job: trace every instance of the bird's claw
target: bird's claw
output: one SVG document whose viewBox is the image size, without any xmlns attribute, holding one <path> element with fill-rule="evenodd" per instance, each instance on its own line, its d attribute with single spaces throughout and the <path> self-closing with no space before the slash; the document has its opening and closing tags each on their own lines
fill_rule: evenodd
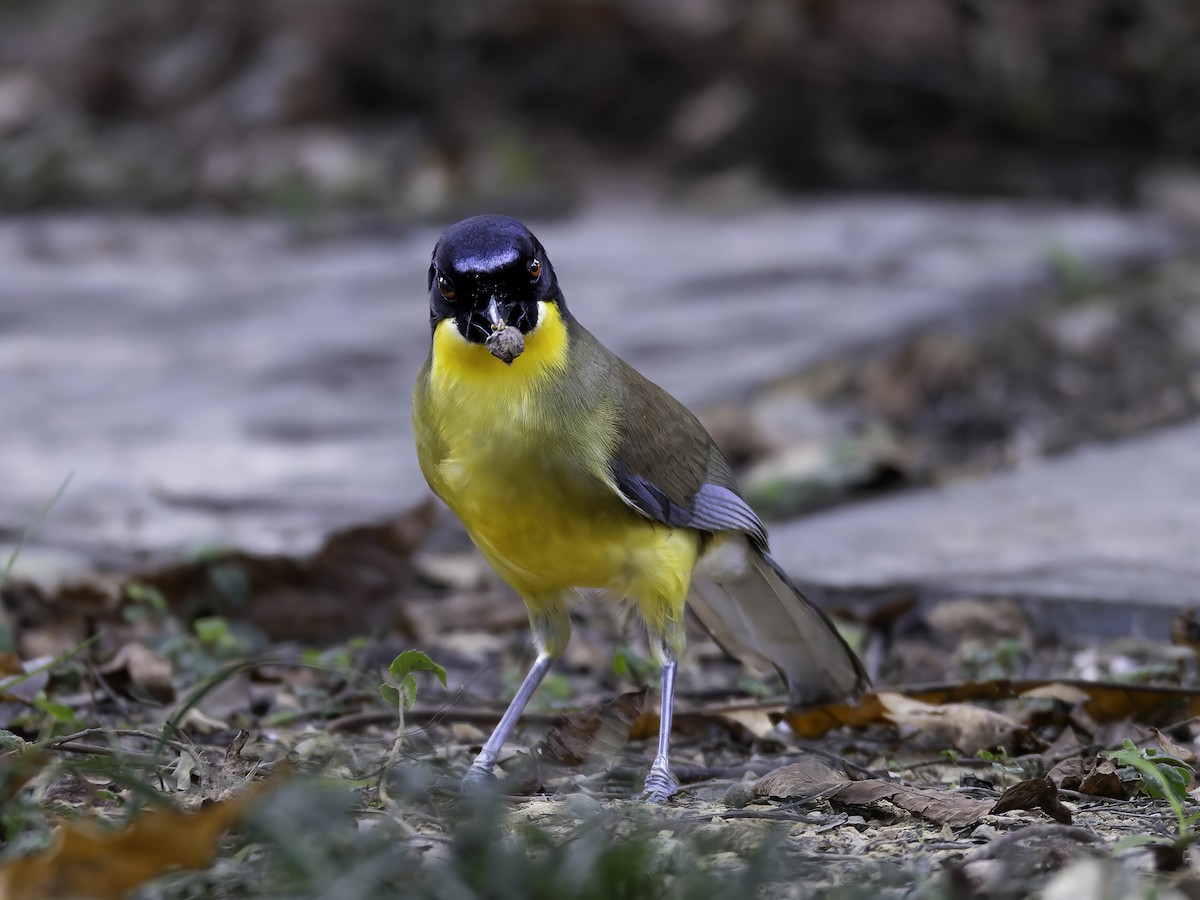
<svg viewBox="0 0 1200 900">
<path fill-rule="evenodd" d="M 667 802 L 678 790 L 679 784 L 664 764 L 660 766 L 656 761 L 646 779 L 641 799 L 645 802 L 658 804 Z"/>
<path fill-rule="evenodd" d="M 493 773 L 490 769 L 479 766 L 472 765 L 468 770 L 462 780 L 462 787 L 464 791 L 475 790 L 487 787 L 495 783 L 496 779 Z"/>
</svg>

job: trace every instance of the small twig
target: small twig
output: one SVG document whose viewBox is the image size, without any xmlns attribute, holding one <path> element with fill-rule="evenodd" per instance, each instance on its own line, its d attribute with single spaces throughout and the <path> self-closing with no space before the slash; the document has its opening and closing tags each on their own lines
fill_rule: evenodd
<svg viewBox="0 0 1200 900">
<path fill-rule="evenodd" d="M 86 755 L 113 757 L 118 757 L 132 761 L 165 766 L 154 755 L 110 747 L 102 745 L 75 743 L 58 746 L 51 746 L 44 749 L 62 752 Z"/>
<path fill-rule="evenodd" d="M 1122 799 L 1093 794 L 1086 794 L 1078 791 L 1060 788 L 1059 792 L 1062 796 L 1077 802 L 1095 801 L 1099 805 L 1132 805 L 1134 801 L 1128 798 Z"/>
<path fill-rule="evenodd" d="M 756 810 L 745 809 L 741 810 L 729 810 L 715 814 L 718 818 L 727 819 L 760 819 L 789 821 L 815 825 L 822 825 L 829 822 L 829 816 L 811 815 L 806 815 L 796 812 L 790 812 L 783 809 L 770 809 Z M 711 819 L 712 815 L 694 817 L 696 821 Z"/>
<path fill-rule="evenodd" d="M 101 727 L 95 727 L 53 739 L 44 745 L 44 749 L 70 749 L 63 746 L 81 740 L 94 737 L 133 737 L 172 747 L 178 750 L 183 751 L 191 749 L 188 745 L 178 741 L 171 740 L 162 735 L 140 730 L 124 729 L 112 729 Z"/>
</svg>

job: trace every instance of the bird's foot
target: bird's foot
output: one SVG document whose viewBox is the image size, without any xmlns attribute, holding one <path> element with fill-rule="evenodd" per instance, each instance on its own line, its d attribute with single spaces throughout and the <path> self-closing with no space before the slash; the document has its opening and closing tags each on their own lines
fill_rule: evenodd
<svg viewBox="0 0 1200 900">
<path fill-rule="evenodd" d="M 679 784 L 675 777 L 670 773 L 666 759 L 657 756 L 646 779 L 641 799 L 645 802 L 652 803 L 664 803 L 677 792 Z"/>
<path fill-rule="evenodd" d="M 462 780 L 462 787 L 464 791 L 478 790 L 494 784 L 496 780 L 491 767 L 483 766 L 476 763 L 471 766 Z"/>
</svg>

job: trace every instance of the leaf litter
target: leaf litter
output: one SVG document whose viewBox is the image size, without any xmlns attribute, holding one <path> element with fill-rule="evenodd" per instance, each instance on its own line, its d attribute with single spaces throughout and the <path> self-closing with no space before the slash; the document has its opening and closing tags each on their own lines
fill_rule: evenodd
<svg viewBox="0 0 1200 900">
<path fill-rule="evenodd" d="M 1075 677 L 1070 641 L 1041 644 L 1029 628 L 992 634 L 971 624 L 971 650 L 944 656 L 940 684 L 903 686 L 904 673 L 929 673 L 928 655 L 909 651 L 901 630 L 887 652 L 895 683 L 852 704 L 793 711 L 777 698 L 778 681 L 749 678 L 692 627 L 676 711 L 673 767 L 684 786 L 673 805 L 652 809 L 634 801 L 658 731 L 656 674 L 619 610 L 589 598 L 578 609 L 573 647 L 502 754 L 497 795 L 463 796 L 456 785 L 529 661 L 525 608 L 474 562 L 423 506 L 401 520 L 335 535 L 317 555 L 290 561 L 235 553 L 48 590 L 11 581 L 3 588 L 14 642 L 0 672 L 6 751 L 0 759 L 5 890 L 18 883 L 86 896 L 255 896 L 265 879 L 290 896 L 356 896 L 346 884 L 367 885 L 358 896 L 440 896 L 441 882 L 471 885 L 471 872 L 538 865 L 547 882 L 566 886 L 582 874 L 614 890 L 645 874 L 697 897 L 717 895 L 687 882 L 681 870 L 777 887 L 801 879 L 815 897 L 838 888 L 869 896 L 924 896 L 963 883 L 978 896 L 1022 896 L 1079 861 L 1111 859 L 1131 878 L 1166 868 L 1185 880 L 1192 800 L 1200 690 L 1155 671 L 1153 683 L 1099 682 Z M 1153 778 L 1111 757 L 1128 737 L 1145 763 L 1181 778 L 1179 820 Z M 337 597 L 345 573 L 346 607 L 321 606 L 316 620 L 271 624 L 303 599 L 308 577 L 323 597 Z M 267 795 L 253 787 L 283 766 L 294 772 Z M 653 857 L 621 858 L 632 837 L 654 849 Z M 351 638 L 369 608 L 379 625 L 374 634 Z M 960 606 L 954 628 L 983 619 Z"/>
</svg>

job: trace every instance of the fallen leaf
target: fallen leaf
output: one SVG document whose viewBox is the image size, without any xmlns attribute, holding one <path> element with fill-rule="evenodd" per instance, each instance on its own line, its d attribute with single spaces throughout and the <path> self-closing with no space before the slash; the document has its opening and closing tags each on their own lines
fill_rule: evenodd
<svg viewBox="0 0 1200 900">
<path fill-rule="evenodd" d="M 43 853 L 10 862 L 0 870 L 0 900 L 46 900 L 50 898 L 75 898 L 90 900 L 117 900 L 155 876 L 176 869 L 205 869 L 213 863 L 221 836 L 245 814 L 264 789 L 261 784 L 236 797 L 208 804 L 191 813 L 166 808 L 142 812 L 118 829 L 105 828 L 93 821 L 74 822 L 59 827 L 52 836 L 51 846 Z"/>
<path fill-rule="evenodd" d="M 765 711 L 760 709 L 747 709 L 743 710 L 727 710 L 714 713 L 713 717 L 734 731 L 759 740 L 769 737 L 775 733 L 776 726 L 775 719 Z"/>
<path fill-rule="evenodd" d="M 932 705 L 897 694 L 881 692 L 878 696 L 886 711 L 886 718 L 903 730 L 912 729 L 973 756 L 980 750 L 1003 747 L 1017 751 L 1032 749 L 1044 749 L 1045 744 L 1029 732 L 1025 727 L 1001 714 L 982 708 L 959 703 Z"/>
<path fill-rule="evenodd" d="M 1021 699 L 1052 699 L 1073 706 L 1081 705 L 1089 699 L 1088 693 L 1076 685 L 1066 684 L 1058 682 L 1040 685 L 1020 693 Z"/>
<path fill-rule="evenodd" d="M 1200 715 L 1200 693 L 1194 689 L 1165 686 L 1134 685 L 1115 683 L 1099 683 L 1073 682 L 1088 694 L 1088 699 L 1083 705 L 1085 710 L 1096 723 L 1104 723 L 1135 719 L 1152 723 L 1178 721 Z"/>
<path fill-rule="evenodd" d="M 844 771 L 836 769 L 823 759 L 810 754 L 796 762 L 774 770 L 762 776 L 753 785 L 754 796 L 794 800 L 805 798 L 815 799 L 831 789 L 838 789 L 852 782 Z"/>
<path fill-rule="evenodd" d="M 1090 772 L 1083 779 L 1079 788 L 1081 793 L 1118 799 L 1124 799 L 1128 798 L 1128 792 L 1118 774 L 1118 767 L 1110 758 L 1098 757 Z"/>
<path fill-rule="evenodd" d="M 1040 809 L 1056 821 L 1068 825 L 1072 824 L 1073 818 L 1069 809 L 1059 800 L 1058 788 L 1053 780 L 1049 776 L 1039 779 L 1031 779 L 1017 783 L 1004 792 L 991 810 L 992 814 L 1016 810 L 1031 810 Z"/>
<path fill-rule="evenodd" d="M 210 716 L 197 707 L 194 706 L 188 709 L 178 724 L 179 730 L 204 735 L 227 731 L 230 727 L 228 722 Z"/>
<path fill-rule="evenodd" d="M 836 727 L 844 726 L 862 728 L 883 720 L 884 708 L 876 694 L 870 693 L 863 696 L 858 704 L 833 704 L 797 710 L 789 710 L 786 715 L 786 719 L 794 734 L 801 739 L 817 739 Z"/>
<path fill-rule="evenodd" d="M 989 813 L 991 801 L 976 799 L 950 791 L 894 784 L 876 780 L 853 782 L 836 795 L 837 799 L 849 804 L 862 805 L 885 800 L 904 810 L 936 822 L 946 824 L 956 828 L 972 825 Z"/>
<path fill-rule="evenodd" d="M 836 769 L 820 758 L 809 756 L 798 762 L 773 771 L 755 782 L 753 792 L 755 796 L 792 800 L 830 799 L 853 805 L 864 806 L 886 801 L 903 810 L 952 827 L 963 827 L 973 824 L 987 814 L 992 804 L 988 801 L 975 799 L 954 792 L 911 786 L 874 779 L 851 781 L 845 773 Z"/>
<path fill-rule="evenodd" d="M 970 640 L 995 640 L 1020 637 L 1029 631 L 1026 613 L 1016 601 L 1004 600 L 964 598 L 959 600 L 949 600 L 940 603 L 926 613 L 925 619 L 929 626 L 935 630 L 954 637 L 957 641 Z"/>
<path fill-rule="evenodd" d="M 1083 696 L 1082 708 L 1095 723 L 1102 724 L 1132 719 L 1153 723 L 1167 723 L 1200 717 L 1200 688 L 1135 685 L 1116 682 L 1093 682 L 1071 679 L 1013 681 L 999 679 L 991 681 L 915 687 L 898 687 L 888 693 L 934 705 L 1044 697 L 1051 697 L 1066 702 Z M 884 721 L 884 711 L 877 694 L 868 693 L 856 704 L 836 704 L 786 711 L 785 718 L 798 738 L 818 739 L 834 727 L 847 726 L 859 728 Z"/>
<path fill-rule="evenodd" d="M 1192 770 L 1192 774 L 1196 775 L 1195 768 L 1197 757 L 1195 751 L 1170 739 L 1157 728 L 1152 727 L 1151 731 L 1159 747 L 1168 755 L 1188 765 Z"/>
<path fill-rule="evenodd" d="M 175 688 L 172 680 L 173 668 L 171 662 L 139 642 L 130 642 L 122 646 L 110 660 L 98 669 L 114 690 L 136 699 L 151 699 L 160 703 L 168 703 L 175 699 Z"/>
<path fill-rule="evenodd" d="M 1087 758 L 1079 757 L 1073 757 L 1063 760 L 1054 766 L 1047 775 L 1061 790 L 1079 790 L 1082 780 L 1093 767 L 1095 760 L 1095 756 Z"/>
<path fill-rule="evenodd" d="M 596 704 L 578 712 L 565 716 L 550 729 L 534 751 L 538 758 L 561 766 L 578 767 L 588 763 L 609 763 L 626 743 L 645 705 L 646 691 L 625 693 L 610 701 Z"/>
</svg>

